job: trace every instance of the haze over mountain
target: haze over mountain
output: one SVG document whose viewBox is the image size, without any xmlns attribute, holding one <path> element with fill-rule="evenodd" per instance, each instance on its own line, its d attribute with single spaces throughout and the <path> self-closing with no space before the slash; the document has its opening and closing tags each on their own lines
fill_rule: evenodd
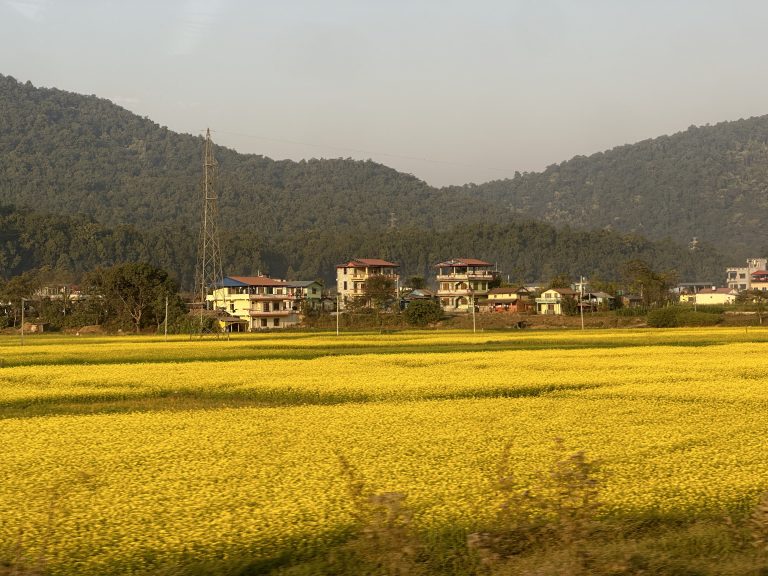
<svg viewBox="0 0 768 576">
<path fill-rule="evenodd" d="M 768 214 L 764 191 L 768 185 L 768 118 L 762 117 L 699 128 L 586 157 L 578 157 L 545 170 L 485 184 L 438 189 L 372 161 L 333 160 L 279 161 L 217 147 L 221 225 L 226 241 L 225 264 L 229 270 L 329 278 L 334 264 L 352 256 L 378 255 L 401 261 L 405 274 L 428 274 L 430 264 L 450 256 L 474 256 L 494 261 L 514 279 L 542 279 L 557 273 L 582 274 L 616 277 L 622 261 L 642 256 L 661 268 L 677 268 L 684 279 L 707 277 L 720 281 L 722 262 L 715 247 L 737 262 L 748 255 L 762 253 L 765 245 L 760 223 Z M 194 262 L 200 206 L 201 137 L 175 133 L 102 99 L 18 83 L 12 77 L 0 76 L 0 202 L 64 219 L 68 213 L 79 223 L 84 215 L 104 230 L 141 237 L 142 254 L 172 269 L 182 282 L 188 282 Z M 80 270 L 81 262 L 63 253 L 63 263 L 50 262 L 50 255 L 34 262 Z M 4 275 L 34 264 L 16 254 L 14 267 L 0 271 Z M 103 256 L 106 260 L 138 258 L 131 250 Z M 694 235 L 702 242 L 693 256 L 686 246 Z M 527 222 L 534 218 L 566 229 Z M 599 232 L 580 232 L 569 229 L 604 229 Z M 31 245 L 28 259 L 41 251 Z"/>
</svg>

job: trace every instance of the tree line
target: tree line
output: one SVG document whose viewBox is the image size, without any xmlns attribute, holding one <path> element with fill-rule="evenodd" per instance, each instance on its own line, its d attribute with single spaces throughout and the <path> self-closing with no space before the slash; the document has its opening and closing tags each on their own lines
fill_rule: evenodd
<svg viewBox="0 0 768 576">
<path fill-rule="evenodd" d="M 225 274 L 253 275 L 259 273 L 290 279 L 322 279 L 327 285 L 335 282 L 335 265 L 352 257 L 380 257 L 399 263 L 401 277 L 421 276 L 429 280 L 435 276 L 434 264 L 452 257 L 476 257 L 495 263 L 507 280 L 522 283 L 538 282 L 562 274 L 572 277 L 584 276 L 609 281 L 620 279 L 622 263 L 635 259 L 646 260 L 653 268 L 677 271 L 679 278 L 718 283 L 723 275 L 724 259 L 715 249 L 703 243 L 693 251 L 669 242 L 653 242 L 638 236 L 605 231 L 585 231 L 555 227 L 533 221 L 516 220 L 503 224 L 461 225 L 442 230 L 427 230 L 419 228 L 367 229 L 359 226 L 339 227 L 307 232 L 295 236 L 275 238 L 253 229 L 222 231 L 223 262 Z M 98 267 L 128 262 L 146 262 L 169 271 L 174 281 L 183 289 L 191 288 L 194 278 L 198 233 L 197 229 L 182 224 L 160 228 L 125 226 L 110 228 L 88 217 L 47 214 L 6 206 L 0 208 L 0 278 L 10 278 L 29 270 L 46 268 L 55 271 L 62 281 L 77 282 L 88 272 Z"/>
</svg>

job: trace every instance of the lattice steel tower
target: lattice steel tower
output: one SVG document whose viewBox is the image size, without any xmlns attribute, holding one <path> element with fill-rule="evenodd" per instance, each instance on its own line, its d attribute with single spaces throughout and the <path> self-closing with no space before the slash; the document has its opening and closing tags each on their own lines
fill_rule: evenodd
<svg viewBox="0 0 768 576">
<path fill-rule="evenodd" d="M 217 164 L 213 154 L 213 145 L 210 134 L 210 128 L 206 134 L 203 157 L 203 176 L 201 185 L 203 204 L 201 229 L 199 241 L 196 272 L 195 290 L 201 304 L 201 324 L 202 322 L 202 312 L 206 306 L 206 298 L 209 289 L 223 282 L 223 274 L 218 227 L 218 214 L 216 184 L 216 170 Z"/>
</svg>

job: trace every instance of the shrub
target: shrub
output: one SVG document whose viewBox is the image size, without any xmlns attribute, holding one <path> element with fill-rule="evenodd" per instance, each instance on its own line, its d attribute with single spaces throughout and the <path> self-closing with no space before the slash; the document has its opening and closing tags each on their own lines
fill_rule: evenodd
<svg viewBox="0 0 768 576">
<path fill-rule="evenodd" d="M 721 322 L 722 318 L 720 314 L 709 312 L 686 310 L 682 310 L 677 312 L 676 318 L 678 326 L 712 326 Z"/>
<path fill-rule="evenodd" d="M 677 327 L 688 326 L 692 327 L 703 326 L 712 326 L 720 323 L 723 316 L 714 309 L 710 311 L 695 311 L 689 308 L 671 306 L 652 310 L 648 315 L 647 322 L 650 327 Z"/>
<path fill-rule="evenodd" d="M 635 317 L 644 316 L 648 314 L 649 310 L 645 307 L 627 307 L 623 308 L 619 308 L 614 311 L 615 315 L 625 317 Z"/>
<path fill-rule="evenodd" d="M 648 313 L 647 320 L 648 325 L 652 327 L 673 327 L 678 326 L 677 319 L 677 312 L 675 308 L 671 307 L 665 307 L 652 310 Z"/>
<path fill-rule="evenodd" d="M 431 323 L 436 322 L 442 319 L 442 309 L 439 303 L 429 300 L 415 300 L 410 302 L 404 312 L 404 316 L 407 323 L 411 325 L 424 327 Z"/>
</svg>

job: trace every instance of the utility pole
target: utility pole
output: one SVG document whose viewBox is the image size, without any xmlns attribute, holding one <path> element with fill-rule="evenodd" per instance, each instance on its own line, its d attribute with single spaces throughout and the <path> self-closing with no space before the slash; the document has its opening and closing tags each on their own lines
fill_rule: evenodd
<svg viewBox="0 0 768 576">
<path fill-rule="evenodd" d="M 475 306 L 474 291 L 472 288 L 471 283 L 469 280 L 467 284 L 470 291 L 470 295 L 471 299 L 470 300 L 472 313 L 473 333 L 476 333 L 476 327 Z"/>
<path fill-rule="evenodd" d="M 339 333 L 340 313 L 340 296 L 338 292 L 337 291 L 336 300 L 336 334 L 338 337 Z"/>
<path fill-rule="evenodd" d="M 168 327 L 168 296 L 166 296 L 165 299 L 165 309 L 164 330 L 164 339 L 167 343 Z"/>
<path fill-rule="evenodd" d="M 26 299 L 22 297 L 21 300 L 21 346 L 24 346 L 25 326 L 25 303 Z"/>
<path fill-rule="evenodd" d="M 196 298 L 200 304 L 200 328 L 202 332 L 208 289 L 220 287 L 223 282 L 223 273 L 220 250 L 220 244 L 218 228 L 218 214 L 216 186 L 216 169 L 217 165 L 213 152 L 213 145 L 210 134 L 210 128 L 206 133 L 203 157 L 202 199 L 202 218 L 197 261 L 195 287 Z M 215 299 L 212 307 L 217 308 Z"/>
<path fill-rule="evenodd" d="M 584 330 L 584 314 L 583 307 L 584 301 L 583 303 L 584 285 L 584 277 L 580 275 L 580 302 L 579 304 L 581 320 L 581 329 Z"/>
</svg>

